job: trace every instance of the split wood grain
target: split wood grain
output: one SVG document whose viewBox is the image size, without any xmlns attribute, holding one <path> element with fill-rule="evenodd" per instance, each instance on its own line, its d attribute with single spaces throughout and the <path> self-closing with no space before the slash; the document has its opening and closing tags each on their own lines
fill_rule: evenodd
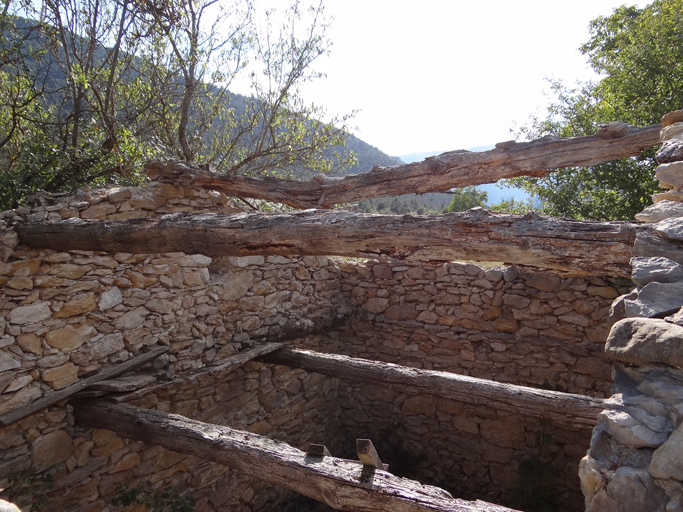
<svg viewBox="0 0 683 512">
<path fill-rule="evenodd" d="M 81 426 L 111 429 L 121 437 L 140 441 L 229 466 L 246 474 L 295 491 L 340 510 L 363 512 L 420 512 L 429 511 L 452 512 L 511 512 L 511 509 L 479 501 L 473 502 L 452 498 L 450 494 L 440 488 L 422 485 L 418 482 L 394 476 L 384 471 L 367 468 L 356 462 L 330 457 L 319 459 L 307 458 L 305 453 L 285 443 L 247 432 L 197 421 L 177 415 L 120 404 L 112 404 L 99 401 L 73 402 L 76 422 Z"/>
</svg>

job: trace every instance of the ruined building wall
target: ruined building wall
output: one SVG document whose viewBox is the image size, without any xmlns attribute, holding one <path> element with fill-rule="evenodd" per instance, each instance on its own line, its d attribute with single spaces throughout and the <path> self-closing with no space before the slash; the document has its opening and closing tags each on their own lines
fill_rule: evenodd
<svg viewBox="0 0 683 512">
<path fill-rule="evenodd" d="M 371 261 L 359 264 L 322 257 L 270 257 L 218 258 L 180 254 L 147 255 L 38 251 L 21 247 L 11 226 L 18 220 L 59 220 L 64 218 L 123 219 L 182 212 L 236 212 L 237 207 L 221 194 L 152 183 L 146 188 L 86 192 L 2 214 L 0 240 L 0 415 L 111 364 L 121 362 L 158 344 L 171 349 L 148 369 L 149 379 L 121 401 L 262 434 L 305 449 L 309 442 L 324 443 L 334 455 L 352 458 L 355 438 L 370 436 L 396 473 L 446 487 L 458 496 L 505 502 L 518 487 L 520 462 L 540 455 L 556 468 L 551 484 L 565 510 L 577 510 L 577 462 L 585 452 L 589 434 L 478 406 L 362 386 L 298 370 L 252 362 L 227 374 L 188 376 L 204 370 L 243 349 L 250 342 L 296 333 L 287 343 L 317 350 L 595 396 L 605 396 L 610 386 L 609 362 L 603 356 L 610 300 L 624 291 L 623 283 L 599 278 L 572 279 L 457 263 L 430 265 L 391 261 Z M 80 430 L 74 426 L 68 405 L 58 405 L 0 430 L 0 487 L 6 486 L 10 476 L 42 471 L 33 485 L 59 509 L 105 511 L 121 488 L 129 489 L 142 482 L 154 489 L 169 487 L 177 494 L 191 488 L 199 512 L 219 507 L 255 511 L 276 508 L 292 494 L 221 466 L 119 438 L 107 430 Z M 341 326 L 333 326 L 352 306 L 354 310 Z M 332 329 L 325 335 L 304 335 L 320 328 Z M 55 476 L 50 493 L 44 475 Z"/>
<path fill-rule="evenodd" d="M 0 415 L 33 401 L 54 389 L 61 389 L 111 363 L 118 363 L 159 344 L 171 349 L 155 361 L 141 383 L 149 392 L 135 391 L 128 400 L 133 405 L 154 408 L 269 436 L 305 449 L 312 440 L 336 448 L 339 417 L 336 380 L 296 370 L 251 362 L 230 373 L 198 375 L 192 383 L 186 377 L 240 351 L 246 340 L 280 336 L 293 330 L 303 333 L 330 321 L 338 305 L 339 273 L 334 261 L 323 257 L 257 257 L 213 259 L 199 255 L 169 254 L 143 255 L 29 250 L 19 245 L 12 224 L 19 219 L 57 219 L 73 217 L 107 219 L 133 218 L 184 211 L 235 211 L 223 195 L 153 184 L 145 189 L 122 189 L 80 194 L 64 203 L 20 209 L 2 214 L 0 285 Z M 69 405 L 59 405 L 37 413 L 0 430 L 0 488 L 15 483 L 7 494 L 24 505 L 32 492 L 37 503 L 44 493 L 52 510 L 107 510 L 119 491 L 118 484 L 130 490 L 143 480 L 152 489 L 170 488 L 177 494 L 191 487 L 199 512 L 227 505 L 232 510 L 267 510 L 292 494 L 221 466 L 119 438 L 107 430 L 84 430 L 75 428 Z M 295 344 L 321 349 L 319 336 L 296 339 Z M 30 492 L 15 484 L 33 480 Z"/>
<path fill-rule="evenodd" d="M 494 268 L 455 262 L 435 266 L 397 261 L 372 261 L 361 264 L 341 262 L 342 288 L 356 306 L 352 319 L 328 335 L 338 342 L 338 352 L 357 357 L 455 373 L 503 382 L 600 397 L 608 395 L 612 385 L 611 362 L 605 358 L 604 345 L 608 332 L 608 314 L 613 298 L 630 287 L 627 281 L 604 278 L 563 278 L 547 273 L 524 273 L 514 267 Z M 526 487 L 548 485 L 557 510 L 582 510 L 583 500 L 576 472 L 590 442 L 590 429 L 577 430 L 487 407 L 424 396 L 412 396 L 373 386 L 356 385 L 342 382 L 338 393 L 345 413 L 341 419 L 346 437 L 360 433 L 378 441 L 381 452 L 393 469 L 407 476 L 447 488 L 454 495 L 519 506 L 519 494 L 531 490 Z M 519 472 L 521 463 L 540 459 L 554 470 L 554 475 L 541 483 Z"/>
</svg>

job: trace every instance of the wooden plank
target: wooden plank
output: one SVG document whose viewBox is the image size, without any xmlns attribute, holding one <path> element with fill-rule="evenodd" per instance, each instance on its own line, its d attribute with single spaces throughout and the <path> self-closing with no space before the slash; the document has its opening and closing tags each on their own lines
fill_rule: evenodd
<svg viewBox="0 0 683 512">
<path fill-rule="evenodd" d="M 170 381 L 160 382 L 129 393 L 124 394 L 111 397 L 112 400 L 118 403 L 125 402 L 141 398 L 159 389 L 163 389 L 181 383 L 196 383 L 202 378 L 208 376 L 216 377 L 220 379 L 225 378 L 234 370 L 242 366 L 249 361 L 283 347 L 283 343 L 262 343 L 221 360 L 215 364 L 200 369 L 193 372 L 187 372 Z"/>
<path fill-rule="evenodd" d="M 374 258 L 383 255 L 411 261 L 442 261 L 461 260 L 494 261 L 547 269 L 570 275 L 631 276 L 630 258 L 636 234 L 651 229 L 641 223 L 580 221 L 542 217 L 535 214 L 519 215 L 488 212 L 480 208 L 438 216 L 404 216 L 363 214 L 344 211 L 312 211 L 272 215 L 260 213 L 232 215 L 214 214 L 175 214 L 152 218 L 111 221 L 76 219 L 53 223 L 43 222 L 27 222 L 17 227 L 21 242 L 36 249 L 103 251 L 113 253 L 125 251 L 138 254 L 175 252 L 198 253 L 210 256 L 285 255 L 331 255 Z"/>
<path fill-rule="evenodd" d="M 80 380 L 73 384 L 62 389 L 49 392 L 39 399 L 0 416 L 0 428 L 7 426 L 23 418 L 70 397 L 96 383 L 122 374 L 135 369 L 155 359 L 169 350 L 169 347 L 163 346 L 159 346 L 148 352 L 135 357 L 111 367 L 103 369 L 93 376 Z"/>
<path fill-rule="evenodd" d="M 418 162 L 391 167 L 376 166 L 369 172 L 337 178 L 319 175 L 306 182 L 273 178 L 258 179 L 241 176 L 215 174 L 176 160 L 166 164 L 155 161 L 146 164 L 146 172 L 153 179 L 162 180 L 192 188 L 205 188 L 220 191 L 230 196 L 256 198 L 287 204 L 298 209 L 319 208 L 331 208 L 337 204 L 349 203 L 364 199 L 413 193 L 442 192 L 450 189 L 495 182 L 501 179 L 522 176 L 545 176 L 553 169 L 577 166 L 589 166 L 616 159 L 639 155 L 644 149 L 659 144 L 661 124 L 640 128 L 616 122 L 604 126 L 594 135 L 569 138 L 545 137 L 531 142 L 517 143 L 513 141 L 497 144 L 495 149 L 483 152 L 452 151 Z"/>
<path fill-rule="evenodd" d="M 360 464 L 333 457 L 307 460 L 306 453 L 287 444 L 248 432 L 205 423 L 160 411 L 143 409 L 121 404 L 113 404 L 100 401 L 73 402 L 75 420 L 79 426 L 110 429 L 121 437 L 164 447 L 175 452 L 187 454 L 228 466 L 246 474 L 295 491 L 327 504 L 336 509 L 360 512 L 418 512 L 431 511 L 454 512 L 510 512 L 511 509 L 479 501 L 473 502 L 453 498 L 444 490 L 392 475 L 382 470 L 369 470 Z"/>
<path fill-rule="evenodd" d="M 597 423 L 597 416 L 606 407 L 603 399 L 508 384 L 445 372 L 425 370 L 333 354 L 328 354 L 288 348 L 284 348 L 258 359 L 263 362 L 288 366 L 335 377 L 347 382 L 357 382 L 385 387 L 412 395 L 424 395 L 451 399 L 470 404 L 548 420 L 560 425 L 577 428 L 593 428 Z"/>
</svg>

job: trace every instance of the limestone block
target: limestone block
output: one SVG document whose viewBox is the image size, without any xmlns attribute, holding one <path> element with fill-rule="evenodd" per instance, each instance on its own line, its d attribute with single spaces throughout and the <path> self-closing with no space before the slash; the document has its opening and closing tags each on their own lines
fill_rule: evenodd
<svg viewBox="0 0 683 512">
<path fill-rule="evenodd" d="M 655 432 L 644 425 L 626 411 L 606 410 L 600 413 L 598 417 L 599 424 L 622 445 L 639 448 L 642 447 L 658 447 L 666 441 L 668 434 L 663 432 Z"/>
<path fill-rule="evenodd" d="M 421 414 L 431 417 L 435 416 L 437 405 L 437 399 L 433 397 L 419 395 L 415 396 L 412 396 L 405 399 L 402 406 L 402 413 L 407 416 Z"/>
<path fill-rule="evenodd" d="M 6 284 L 7 287 L 17 290 L 33 290 L 33 280 L 29 277 L 16 277 L 9 280 Z"/>
<path fill-rule="evenodd" d="M 653 476 L 657 478 L 667 479 L 672 478 L 683 482 L 683 425 L 680 425 L 672 434 L 666 442 L 659 447 L 654 453 L 649 466 L 649 473 Z"/>
<path fill-rule="evenodd" d="M 125 348 L 123 340 L 123 336 L 119 331 L 105 336 L 95 341 L 91 341 L 79 349 L 78 354 L 90 362 L 102 361 L 107 357 Z M 137 308 L 141 310 L 145 308 Z"/>
<path fill-rule="evenodd" d="M 120 188 L 116 188 L 110 189 L 107 195 L 107 199 L 112 203 L 119 203 L 127 200 L 132 197 L 132 192 L 130 188 Z"/>
<path fill-rule="evenodd" d="M 236 267 L 244 268 L 250 265 L 262 265 L 266 262 L 264 256 L 246 256 L 242 257 L 227 257 L 230 264 Z"/>
<path fill-rule="evenodd" d="M 73 442 L 70 436 L 64 430 L 58 430 L 39 437 L 31 443 L 31 449 L 33 461 L 33 468 L 37 471 L 42 471 L 66 460 L 71 454 L 73 450 Z"/>
<path fill-rule="evenodd" d="M 110 309 L 119 304 L 122 303 L 123 299 L 121 291 L 117 286 L 113 286 L 112 288 L 102 293 L 102 294 L 98 303 L 99 310 L 104 311 Z"/>
<path fill-rule="evenodd" d="M 683 122 L 675 122 L 664 127 L 660 132 L 660 137 L 662 142 L 674 138 L 681 138 L 683 135 Z"/>
<path fill-rule="evenodd" d="M 631 259 L 632 273 L 632 279 L 638 286 L 644 286 L 651 282 L 670 283 L 683 280 L 683 266 L 667 258 L 661 257 L 636 257 Z"/>
<path fill-rule="evenodd" d="M 39 387 L 31 386 L 29 387 L 25 387 L 21 389 L 16 393 L 7 401 L 0 404 L 0 416 L 6 413 L 33 401 L 41 397 L 43 393 Z"/>
<path fill-rule="evenodd" d="M 675 162 L 671 163 L 665 163 L 658 166 L 655 172 L 655 177 L 660 183 L 660 188 L 680 190 L 683 185 L 683 162 Z"/>
<path fill-rule="evenodd" d="M 664 491 L 656 485 L 654 480 L 645 468 L 620 467 L 613 473 L 607 486 L 601 488 L 596 494 L 586 512 L 665 512 L 667 500 Z"/>
<path fill-rule="evenodd" d="M 558 291 L 562 282 L 559 277 L 555 275 L 542 273 L 536 273 L 534 274 L 529 274 L 526 279 L 526 285 L 543 291 L 554 292 Z"/>
<path fill-rule="evenodd" d="M 42 354 L 42 348 L 41 341 L 39 337 L 33 333 L 23 333 L 18 335 L 16 339 L 19 346 L 24 352 L 32 353 L 38 355 Z"/>
<path fill-rule="evenodd" d="M 635 215 L 636 220 L 650 222 L 657 222 L 671 218 L 683 217 L 683 203 L 676 201 L 666 200 L 662 200 L 648 207 L 642 212 Z"/>
<path fill-rule="evenodd" d="M 69 362 L 63 365 L 45 370 L 42 374 L 42 380 L 49 384 L 49 385 L 55 389 L 63 388 L 76 381 L 78 377 L 78 368 L 73 363 Z"/>
<path fill-rule="evenodd" d="M 241 321 L 241 327 L 243 331 L 251 332 L 259 328 L 262 324 L 262 320 L 255 316 L 251 316 L 246 318 Z"/>
<path fill-rule="evenodd" d="M 490 442 L 504 447 L 524 449 L 526 445 L 525 431 L 523 418 L 519 416 L 511 416 L 503 419 L 486 419 L 479 425 L 481 436 Z"/>
<path fill-rule="evenodd" d="M 676 367 L 683 368 L 683 327 L 658 319 L 628 318 L 617 322 L 611 330 L 606 344 L 605 351 L 608 355 L 617 360 L 644 365 L 655 363 L 662 363 Z"/>
<path fill-rule="evenodd" d="M 422 311 L 418 316 L 416 320 L 419 322 L 422 322 L 430 324 L 436 324 L 439 320 L 439 315 L 431 311 Z M 369 299 L 372 300 L 374 299 Z"/>
<path fill-rule="evenodd" d="M 4 350 L 0 350 L 0 372 L 3 372 L 9 370 L 15 369 L 20 367 L 21 365 L 20 361 L 11 356 L 10 353 Z"/>
<path fill-rule="evenodd" d="M 68 325 L 61 329 L 45 333 L 45 340 L 50 347 L 58 349 L 65 352 L 70 352 L 78 348 L 90 338 L 96 331 L 91 325 Z"/>
<path fill-rule="evenodd" d="M 588 286 L 587 291 L 588 295 L 594 296 L 598 296 L 607 299 L 613 299 L 619 296 L 619 294 L 617 290 L 611 286 Z"/>
<path fill-rule="evenodd" d="M 82 212 L 81 211 L 80 217 L 84 219 L 106 219 L 108 215 L 116 212 L 116 207 L 112 204 L 104 202 L 91 206 Z"/>
<path fill-rule="evenodd" d="M 667 283 L 651 282 L 637 292 L 637 299 L 624 299 L 625 317 L 636 317 L 651 318 L 671 314 L 679 310 L 683 305 L 683 282 Z"/>
<path fill-rule="evenodd" d="M 32 376 L 28 375 L 24 375 L 16 378 L 11 383 L 5 390 L 6 393 L 14 392 L 19 390 L 23 388 L 29 384 L 34 380 Z"/>
<path fill-rule="evenodd" d="M 683 202 L 683 192 L 675 190 L 669 190 L 669 191 L 662 193 L 653 194 L 652 198 L 654 203 L 658 203 L 664 201 Z"/>
<path fill-rule="evenodd" d="M 7 321 L 12 324 L 17 324 L 21 325 L 31 323 L 39 323 L 53 316 L 48 303 L 38 303 L 25 306 L 20 306 L 10 311 L 9 315 L 7 317 Z"/>
<path fill-rule="evenodd" d="M 141 306 L 124 314 L 116 319 L 114 325 L 117 330 L 126 330 L 138 328 L 145 320 L 150 311 Z"/>
<path fill-rule="evenodd" d="M 234 301 L 244 296 L 253 285 L 254 283 L 254 276 L 252 271 L 239 271 L 228 275 L 219 293 L 220 299 L 227 301 Z"/>
<path fill-rule="evenodd" d="M 383 298 L 374 297 L 367 300 L 362 306 L 362 308 L 371 313 L 375 313 L 376 314 L 381 313 L 386 310 L 389 306 L 389 299 Z"/>
<path fill-rule="evenodd" d="M 95 300 L 95 294 L 91 292 L 75 295 L 74 297 L 62 306 L 60 310 L 54 313 L 54 318 L 62 318 L 80 315 L 96 309 L 97 308 L 97 304 Z"/>
<path fill-rule="evenodd" d="M 61 365 L 68 361 L 69 357 L 67 354 L 59 353 L 43 356 L 42 358 L 38 359 L 37 364 L 38 368 L 53 368 Z"/>
<path fill-rule="evenodd" d="M 683 121 L 683 110 L 675 110 L 668 113 L 661 117 L 661 122 L 664 128 L 670 126 L 675 123 Z"/>
<path fill-rule="evenodd" d="M 415 320 L 418 316 L 419 313 L 414 304 L 405 304 L 401 305 L 393 305 L 388 308 L 384 313 L 387 318 L 397 320 Z"/>
<path fill-rule="evenodd" d="M 172 301 L 164 299 L 159 299 L 155 298 L 146 302 L 145 305 L 148 309 L 154 312 L 162 314 L 167 314 L 171 313 L 174 309 L 174 305 Z"/>
</svg>

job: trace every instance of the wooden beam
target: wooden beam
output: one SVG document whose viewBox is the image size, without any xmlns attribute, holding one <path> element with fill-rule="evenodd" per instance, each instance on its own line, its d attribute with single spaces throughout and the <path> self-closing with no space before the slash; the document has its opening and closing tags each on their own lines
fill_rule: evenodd
<svg viewBox="0 0 683 512">
<path fill-rule="evenodd" d="M 630 126 L 623 123 L 611 123 L 601 128 L 596 134 L 582 137 L 560 138 L 549 136 L 526 143 L 505 142 L 497 144 L 495 149 L 483 152 L 451 151 L 419 162 L 390 167 L 375 166 L 370 172 L 337 178 L 318 176 L 306 182 L 273 178 L 256 178 L 220 175 L 180 162 L 163 163 L 156 161 L 146 164 L 146 172 L 151 178 L 172 182 L 186 187 L 213 189 L 232 196 L 262 199 L 287 204 L 298 209 L 319 208 L 331 208 L 336 204 L 348 203 L 364 199 L 414 193 L 441 192 L 449 189 L 495 182 L 501 179 L 522 176 L 544 176 L 553 169 L 578 166 L 589 166 L 615 159 L 639 155 L 644 149 L 659 144 L 659 131 L 663 125 L 655 125 L 642 128 Z"/>
<path fill-rule="evenodd" d="M 432 511 L 455 512 L 510 512 L 511 509 L 479 501 L 471 502 L 453 498 L 444 490 L 394 476 L 384 471 L 367 468 L 357 463 L 332 457 L 307 459 L 306 453 L 287 444 L 248 432 L 210 424 L 159 411 L 106 403 L 101 401 L 73 402 L 76 422 L 82 426 L 113 430 L 121 437 L 164 447 L 175 452 L 188 454 L 234 468 L 246 474 L 295 491 L 341 510 L 364 512 L 417 512 Z"/>
<path fill-rule="evenodd" d="M 75 383 L 62 389 L 49 392 L 39 399 L 0 416 L 0 428 L 7 426 L 23 418 L 70 397 L 96 383 L 122 374 L 135 369 L 155 359 L 162 354 L 168 351 L 170 347 L 162 346 L 158 346 L 150 351 L 108 368 L 103 369 L 93 376 L 79 380 Z"/>
<path fill-rule="evenodd" d="M 282 347 L 283 343 L 262 343 L 233 355 L 222 359 L 212 364 L 194 371 L 183 372 L 182 374 L 171 380 L 163 382 L 159 382 L 143 388 L 124 394 L 111 397 L 112 400 L 118 403 L 125 402 L 141 398 L 160 389 L 164 389 L 182 383 L 196 383 L 201 379 L 207 376 L 214 377 L 214 385 L 227 378 L 230 373 L 244 365 L 245 363 L 254 359 L 260 356 L 265 355 Z"/>
<path fill-rule="evenodd" d="M 603 399 L 508 384 L 465 376 L 452 373 L 418 369 L 387 363 L 338 355 L 286 348 L 282 349 L 257 359 L 262 362 L 288 366 L 335 377 L 347 382 L 356 382 L 389 388 L 407 394 L 433 396 L 549 420 L 560 425 L 577 428 L 593 428 L 597 423 L 597 416 L 606 406 Z"/>
<path fill-rule="evenodd" d="M 478 208 L 469 211 L 436 216 L 403 216 L 362 214 L 345 211 L 311 211 L 272 215 L 257 213 L 232 215 L 214 214 L 175 214 L 149 218 L 114 221 L 74 219 L 58 222 L 27 222 L 17 227 L 21 242 L 35 249 L 106 251 L 110 253 L 129 252 L 138 254 L 175 252 L 198 253 L 210 256 L 285 255 L 331 255 L 374 258 L 383 255 L 411 261 L 438 261 L 461 260 L 490 261 L 548 269 L 571 275 L 591 275 L 630 276 L 631 268 L 629 263 L 636 234 L 649 228 L 640 223 L 580 221 L 544 217 L 531 213 L 524 215 L 493 213 Z"/>
</svg>

